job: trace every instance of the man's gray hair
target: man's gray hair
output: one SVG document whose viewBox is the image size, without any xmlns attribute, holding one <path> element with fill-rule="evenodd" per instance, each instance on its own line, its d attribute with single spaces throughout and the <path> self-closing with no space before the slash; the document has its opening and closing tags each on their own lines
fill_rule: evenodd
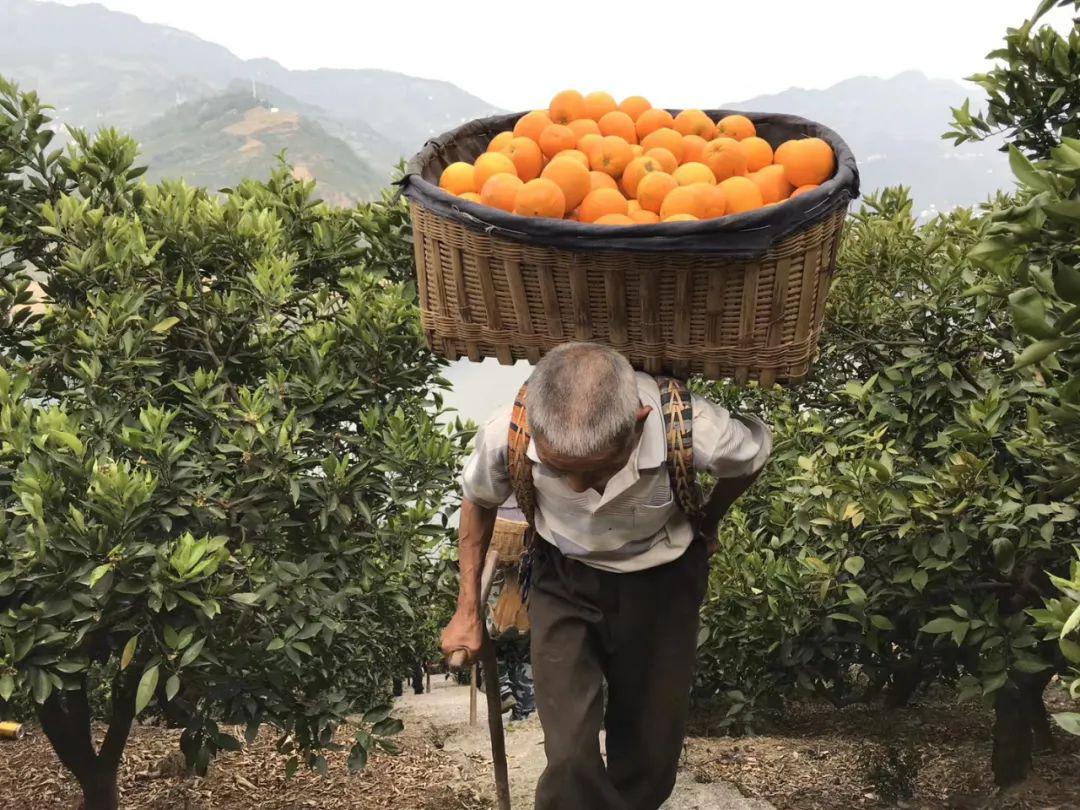
<svg viewBox="0 0 1080 810">
<path fill-rule="evenodd" d="M 529 380 L 527 412 L 530 431 L 556 453 L 579 458 L 604 452 L 626 438 L 634 428 L 641 405 L 635 373 L 629 362 L 614 349 L 594 343 L 579 342 L 560 345 L 545 355 L 538 363 Z"/>
</svg>

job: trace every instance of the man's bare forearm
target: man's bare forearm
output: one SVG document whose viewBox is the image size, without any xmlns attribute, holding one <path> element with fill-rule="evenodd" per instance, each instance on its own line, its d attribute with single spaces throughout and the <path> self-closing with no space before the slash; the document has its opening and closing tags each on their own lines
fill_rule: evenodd
<svg viewBox="0 0 1080 810">
<path fill-rule="evenodd" d="M 461 510 L 459 528 L 459 586 L 458 611 L 480 614 L 480 595 L 483 566 L 491 539 L 498 510 L 483 507 L 465 498 Z"/>
<path fill-rule="evenodd" d="M 749 476 L 718 479 L 703 508 L 702 518 L 699 529 L 707 537 L 712 538 L 716 536 L 719 524 L 728 510 L 735 502 L 754 482 L 759 477 L 761 469 Z"/>
</svg>

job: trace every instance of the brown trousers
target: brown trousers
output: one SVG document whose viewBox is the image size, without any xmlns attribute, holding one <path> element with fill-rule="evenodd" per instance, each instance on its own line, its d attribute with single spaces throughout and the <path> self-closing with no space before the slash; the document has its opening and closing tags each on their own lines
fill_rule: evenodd
<svg viewBox="0 0 1080 810">
<path fill-rule="evenodd" d="M 696 540 L 678 561 L 632 574 L 605 572 L 566 558 L 553 546 L 538 537 L 529 608 L 532 635 L 531 654 L 537 706 L 544 732 L 547 764 L 536 789 L 535 810 L 657 810 L 673 789 L 685 732 L 696 647 L 699 608 L 707 586 L 708 562 L 704 543 Z M 606 732 L 606 767 L 597 740 L 602 725 Z M 606 710 L 603 684 L 608 682 Z"/>
</svg>

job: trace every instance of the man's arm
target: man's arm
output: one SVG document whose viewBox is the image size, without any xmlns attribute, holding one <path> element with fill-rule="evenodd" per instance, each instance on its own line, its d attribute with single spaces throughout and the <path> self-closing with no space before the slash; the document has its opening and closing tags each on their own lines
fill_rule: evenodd
<svg viewBox="0 0 1080 810">
<path fill-rule="evenodd" d="M 458 650 L 466 651 L 468 662 L 476 660 L 482 644 L 483 634 L 483 620 L 481 598 L 481 580 L 484 563 L 492 536 L 498 509 L 483 507 L 465 497 L 462 504 L 459 527 L 459 591 L 457 608 L 450 622 L 442 632 L 441 649 L 448 656 Z"/>
<path fill-rule="evenodd" d="M 701 520 L 696 528 L 708 543 L 710 554 L 715 552 L 720 521 L 735 502 L 754 482 L 760 475 L 763 470 L 759 469 L 750 475 L 718 479 L 703 507 Z"/>
</svg>

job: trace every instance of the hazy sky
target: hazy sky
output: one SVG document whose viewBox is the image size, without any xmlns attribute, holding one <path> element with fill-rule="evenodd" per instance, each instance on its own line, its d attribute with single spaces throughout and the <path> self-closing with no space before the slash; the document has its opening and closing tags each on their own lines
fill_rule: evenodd
<svg viewBox="0 0 1080 810">
<path fill-rule="evenodd" d="M 448 80 L 500 107 L 519 109 L 543 105 L 558 88 L 606 89 L 618 97 L 640 92 L 660 105 L 707 107 L 796 86 L 819 88 L 857 74 L 885 76 L 916 68 L 933 77 L 957 79 L 983 69 L 985 53 L 997 46 L 1007 26 L 1020 24 L 1037 4 L 1032 0 L 725 0 L 639 3 L 632 0 L 618 4 L 588 0 L 546 0 L 534 3 L 329 0 L 101 0 L 108 8 L 135 14 L 145 21 L 174 26 L 225 46 L 243 58 L 270 57 L 290 68 L 344 67 L 379 68 Z"/>
</svg>

